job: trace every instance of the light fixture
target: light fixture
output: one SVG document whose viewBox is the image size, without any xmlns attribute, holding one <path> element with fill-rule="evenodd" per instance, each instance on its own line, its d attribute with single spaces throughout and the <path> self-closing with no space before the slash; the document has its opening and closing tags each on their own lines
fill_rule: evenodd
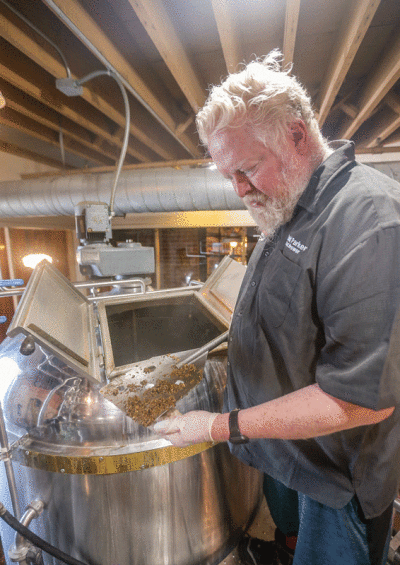
<svg viewBox="0 0 400 565">
<path fill-rule="evenodd" d="M 2 93 L 0 91 L 0 109 L 4 108 L 6 105 L 6 101 Z"/>
<path fill-rule="evenodd" d="M 34 254 L 30 254 L 23 257 L 22 262 L 24 266 L 33 269 L 38 265 L 41 261 L 46 260 L 52 264 L 53 260 L 51 256 L 45 254 L 39 253 L 32 253 Z"/>
</svg>

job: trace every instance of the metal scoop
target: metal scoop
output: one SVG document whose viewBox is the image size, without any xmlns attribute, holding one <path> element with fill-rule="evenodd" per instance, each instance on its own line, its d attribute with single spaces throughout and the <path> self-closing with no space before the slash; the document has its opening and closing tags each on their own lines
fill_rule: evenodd
<svg viewBox="0 0 400 565">
<path fill-rule="evenodd" d="M 177 401 L 184 397 L 194 387 L 201 381 L 208 352 L 228 339 L 228 330 L 200 348 L 182 358 L 172 354 L 157 356 L 138 363 L 125 374 L 116 378 L 99 390 L 102 395 L 135 421 L 144 426 L 150 426 L 162 415 L 168 412 L 175 407 Z"/>
</svg>

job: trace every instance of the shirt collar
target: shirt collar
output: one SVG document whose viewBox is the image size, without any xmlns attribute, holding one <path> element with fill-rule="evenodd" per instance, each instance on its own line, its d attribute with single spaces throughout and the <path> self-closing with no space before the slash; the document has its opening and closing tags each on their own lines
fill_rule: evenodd
<svg viewBox="0 0 400 565">
<path fill-rule="evenodd" d="M 335 151 L 326 159 L 322 163 L 314 172 L 307 187 L 300 197 L 297 205 L 309 211 L 313 211 L 315 205 L 319 198 L 319 196 L 326 185 L 344 168 L 355 161 L 355 156 L 354 143 L 350 141 L 342 140 L 330 142 L 329 147 Z"/>
</svg>

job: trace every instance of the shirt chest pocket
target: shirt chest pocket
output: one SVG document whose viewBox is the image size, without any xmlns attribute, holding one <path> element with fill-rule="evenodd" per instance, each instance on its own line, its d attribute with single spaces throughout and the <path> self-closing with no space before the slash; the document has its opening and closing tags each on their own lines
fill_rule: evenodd
<svg viewBox="0 0 400 565">
<path fill-rule="evenodd" d="M 260 285 L 258 296 L 258 311 L 259 315 L 267 326 L 271 326 L 275 328 L 280 327 L 284 322 L 288 312 L 295 298 L 295 291 L 301 277 L 303 270 L 299 265 L 287 259 L 281 253 L 279 258 L 272 263 L 266 265 Z"/>
</svg>

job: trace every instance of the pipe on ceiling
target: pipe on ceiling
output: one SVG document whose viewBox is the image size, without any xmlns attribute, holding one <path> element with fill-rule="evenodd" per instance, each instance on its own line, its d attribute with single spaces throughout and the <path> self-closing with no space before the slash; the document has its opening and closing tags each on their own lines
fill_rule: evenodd
<svg viewBox="0 0 400 565">
<path fill-rule="evenodd" d="M 115 201 L 115 215 L 131 213 L 148 213 L 214 210 L 240 210 L 246 208 L 233 189 L 231 183 L 218 172 L 207 167 L 184 167 L 178 170 L 173 168 L 159 168 L 121 171 Z M 86 173 L 81 175 L 58 176 L 24 180 L 0 182 L 0 218 L 40 216 L 74 215 L 76 205 L 82 201 L 101 202 L 109 202 L 114 173 Z"/>
</svg>

